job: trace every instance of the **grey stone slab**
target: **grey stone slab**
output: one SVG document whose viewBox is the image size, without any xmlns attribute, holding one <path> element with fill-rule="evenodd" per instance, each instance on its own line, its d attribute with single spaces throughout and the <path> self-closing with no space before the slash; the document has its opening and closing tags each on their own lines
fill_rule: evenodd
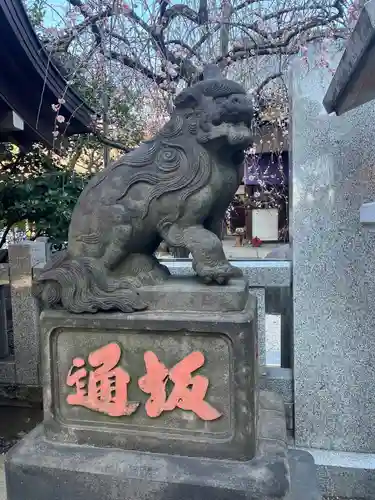
<svg viewBox="0 0 375 500">
<path fill-rule="evenodd" d="M 266 259 L 282 260 L 291 261 L 292 259 L 292 252 L 291 245 L 289 244 L 285 244 L 278 247 L 277 247 L 267 254 Z"/>
<path fill-rule="evenodd" d="M 299 59 L 293 65 L 290 81 L 290 94 L 292 102 L 292 116 L 291 227 L 293 246 L 294 354 L 295 427 L 296 444 L 301 447 L 359 452 L 375 452 L 375 400 L 373 396 L 375 381 L 375 338 L 374 334 L 375 312 L 375 234 L 364 229 L 359 220 L 360 205 L 375 198 L 374 165 L 375 146 L 374 137 L 375 103 L 370 103 L 347 113 L 344 117 L 328 116 L 323 107 L 322 100 L 331 77 L 330 71 L 315 67 L 314 53 L 310 53 L 309 72 Z M 332 57 L 330 65 L 334 67 L 336 59 Z"/>
<path fill-rule="evenodd" d="M 256 298 L 257 302 L 257 308 L 256 312 L 257 316 L 257 324 L 258 348 L 259 362 L 262 366 L 266 364 L 266 355 L 267 357 L 266 348 L 266 335 L 265 312 L 265 290 L 261 288 L 250 288 L 249 293 Z"/>
<path fill-rule="evenodd" d="M 8 330 L 7 307 L 7 295 L 5 287 L 0 285 L 0 360 L 5 358 L 9 356 L 9 349 Z"/>
<path fill-rule="evenodd" d="M 278 394 L 282 397 L 284 404 L 287 430 L 294 430 L 294 406 L 293 383 L 293 370 L 284 368 L 267 366 L 261 368 L 261 375 L 259 379 L 259 383 L 260 389 L 273 392 Z"/>
<path fill-rule="evenodd" d="M 324 450 L 308 449 L 307 451 L 312 455 L 315 462 L 318 482 L 321 490 L 325 498 L 343 500 L 373 500 L 375 497 L 375 454 L 363 453 L 343 452 Z"/>
<path fill-rule="evenodd" d="M 262 370 L 262 375 L 260 378 L 260 388 L 264 390 L 271 391 L 282 395 L 284 402 L 288 403 L 292 403 L 294 401 L 293 392 L 293 370 L 284 368 L 276 367 L 263 367 Z"/>
<path fill-rule="evenodd" d="M 14 357 L 8 357 L 10 358 L 0 360 L 0 384 L 15 384 L 16 380 L 15 366 L 15 362 Z"/>
<path fill-rule="evenodd" d="M 45 425 L 49 438 L 74 443 L 87 443 L 148 451 L 245 460 L 253 457 L 255 453 L 256 391 L 257 384 L 256 337 L 256 299 L 243 290 L 248 299 L 245 310 L 237 312 L 183 312 L 149 311 L 128 314 L 108 313 L 76 315 L 61 311 L 44 311 L 41 316 L 41 338 L 43 354 L 43 374 Z M 196 414 L 177 408 L 150 419 L 144 407 L 149 396 L 140 389 L 139 381 L 146 373 L 144 354 L 150 350 L 170 369 L 193 352 L 203 353 L 203 363 L 198 366 L 200 375 L 208 378 L 207 402 L 223 415 L 210 421 L 198 418 Z M 67 401 L 68 396 L 75 393 L 75 388 L 67 386 L 67 379 L 76 356 L 86 362 L 86 368 L 91 372 L 88 355 L 113 342 L 121 352 L 121 360 L 117 358 L 111 368 L 117 367 L 127 371 L 130 378 L 128 389 L 128 401 L 139 403 L 139 407 L 132 414 L 125 416 L 110 416 Z M 184 295 L 180 288 L 172 295 Z"/>
<path fill-rule="evenodd" d="M 224 500 L 270 500 L 283 499 L 290 489 L 289 468 L 286 453 L 285 430 L 285 419 L 283 428 L 278 423 L 282 418 L 282 399 L 276 395 L 263 393 L 260 399 L 260 418 L 264 423 L 265 438 L 259 438 L 259 449 L 256 457 L 249 461 L 225 460 L 141 452 L 52 442 L 46 439 L 43 425 L 38 427 L 9 452 L 6 459 L 6 473 L 8 500 L 39 500 L 41 494 L 50 500 L 82 499 L 120 500 L 199 499 L 204 498 Z"/>
<path fill-rule="evenodd" d="M 245 278 L 247 278 L 250 287 L 291 287 L 292 277 L 292 262 L 287 260 L 273 260 L 230 260 L 231 264 L 240 268 L 243 272 Z M 179 260 L 161 259 L 161 262 L 168 267 L 172 274 L 180 275 L 189 274 L 194 274 L 192 267 L 191 261 L 187 260 Z"/>
<path fill-rule="evenodd" d="M 5 481 L 4 464 L 4 455 L 0 455 L 0 500 L 7 500 L 6 489 Z"/>
<path fill-rule="evenodd" d="M 9 284 L 9 264 L 5 264 L 7 263 L 3 264 L 0 264 L 0 286 L 5 284 Z"/>
<path fill-rule="evenodd" d="M 290 469 L 291 483 L 291 491 L 289 494 L 288 500 L 321 500 L 321 494 L 317 479 L 316 468 L 312 455 L 306 452 L 298 450 L 288 450 L 288 456 Z"/>
<path fill-rule="evenodd" d="M 192 499 L 209 498 L 227 500 L 274 500 L 284 498 L 288 500 L 321 500 L 317 483 L 315 466 L 311 454 L 300 450 L 289 450 L 286 457 L 285 441 L 268 440 L 267 445 L 261 447 L 259 458 L 247 463 L 231 462 L 197 458 L 175 457 L 78 446 L 69 446 L 47 442 L 43 437 L 43 428 L 39 427 L 8 454 L 6 462 L 6 474 L 8 489 L 8 500 L 36 500 L 41 491 L 48 500 L 62 500 L 67 498 L 86 499 L 89 493 L 90 499 L 127 500 Z"/>
<path fill-rule="evenodd" d="M 265 310 L 265 286 L 284 287 L 291 287 L 291 262 L 282 261 L 278 262 L 270 261 L 266 262 L 260 261 L 250 261 L 246 262 L 240 261 L 231 261 L 231 263 L 241 269 L 249 285 L 249 289 L 251 294 L 257 297 L 258 339 L 259 361 L 262 366 L 267 365 L 266 352 Z M 174 276 L 194 276 L 190 261 L 177 260 L 173 261 L 165 260 L 161 262 L 167 266 Z M 279 354 L 275 353 L 275 363 L 280 364 Z"/>
<path fill-rule="evenodd" d="M 248 284 L 246 280 L 241 278 L 237 279 L 232 279 L 226 286 L 214 285 L 207 285 L 198 281 L 197 277 L 189 276 L 172 276 L 169 280 L 159 285 L 149 286 L 142 287 L 139 292 L 141 296 L 149 305 L 149 311 L 172 311 L 176 312 L 180 311 L 184 312 L 188 311 L 215 312 L 220 311 L 223 313 L 243 310 L 246 305 L 247 297 Z"/>
<path fill-rule="evenodd" d="M 358 20 L 349 40 L 346 45 L 346 48 L 324 98 L 324 106 L 329 113 L 334 111 L 339 115 L 366 103 L 375 98 L 375 87 L 373 75 L 373 70 L 375 62 L 375 0 L 365 3 Z"/>
<path fill-rule="evenodd" d="M 40 262 L 44 243 L 23 244 L 10 245 L 8 250 L 9 260 L 10 277 L 12 308 L 14 343 L 14 351 L 16 366 L 16 379 L 18 384 L 33 385 L 38 385 L 39 381 L 39 367 L 40 361 L 39 338 L 39 310 L 36 301 L 31 292 L 32 286 L 32 267 L 36 261 Z"/>
</svg>

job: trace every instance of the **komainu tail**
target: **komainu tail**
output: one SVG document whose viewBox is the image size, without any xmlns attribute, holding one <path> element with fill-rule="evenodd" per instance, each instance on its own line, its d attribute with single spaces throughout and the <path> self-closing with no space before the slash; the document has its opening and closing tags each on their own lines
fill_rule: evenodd
<svg viewBox="0 0 375 500">
<path fill-rule="evenodd" d="M 44 308 L 53 309 L 61 308 L 73 313 L 94 313 L 101 310 L 115 310 L 125 312 L 131 312 L 146 309 L 147 305 L 141 298 L 135 289 L 130 287 L 121 288 L 115 280 L 109 280 L 106 270 L 96 259 L 85 257 L 71 258 L 66 249 L 53 255 L 52 259 L 48 262 L 35 283 L 33 292 Z"/>
</svg>

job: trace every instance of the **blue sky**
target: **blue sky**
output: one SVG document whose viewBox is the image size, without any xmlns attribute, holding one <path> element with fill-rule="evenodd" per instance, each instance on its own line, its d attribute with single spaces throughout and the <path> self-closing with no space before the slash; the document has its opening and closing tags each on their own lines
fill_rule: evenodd
<svg viewBox="0 0 375 500">
<path fill-rule="evenodd" d="M 60 16 L 64 16 L 67 8 L 67 4 L 66 0 L 50 0 L 48 3 L 48 7 L 46 7 L 46 12 L 47 14 L 45 18 L 45 25 L 48 27 L 56 26 L 56 24 L 62 24 L 62 20 Z"/>
<path fill-rule="evenodd" d="M 64 24 L 64 15 L 68 9 L 68 4 L 67 0 L 46 0 L 46 4 L 48 4 L 48 7 L 46 7 L 46 12 L 45 23 L 46 27 L 54 27 L 58 25 Z M 135 11 L 138 15 L 146 20 L 139 8 L 135 7 Z M 129 0 L 130 5 L 133 3 Z"/>
</svg>

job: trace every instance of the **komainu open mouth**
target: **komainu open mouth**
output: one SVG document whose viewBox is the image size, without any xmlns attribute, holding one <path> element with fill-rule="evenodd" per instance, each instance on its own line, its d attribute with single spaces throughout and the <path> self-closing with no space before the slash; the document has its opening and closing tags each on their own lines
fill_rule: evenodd
<svg viewBox="0 0 375 500">
<path fill-rule="evenodd" d="M 239 111 L 238 109 L 232 112 L 230 112 L 227 108 L 213 117 L 212 122 L 213 125 L 217 126 L 223 123 L 234 124 L 234 125 L 241 124 L 250 128 L 251 128 L 253 116 L 252 110 L 247 108 L 242 109 L 244 110 Z"/>
<path fill-rule="evenodd" d="M 252 142 L 252 134 L 250 129 L 248 125 L 244 122 L 234 124 L 232 123 L 226 123 L 227 128 L 226 133 L 228 140 L 229 145 L 234 146 L 238 146 L 238 149 L 246 149 Z"/>
</svg>

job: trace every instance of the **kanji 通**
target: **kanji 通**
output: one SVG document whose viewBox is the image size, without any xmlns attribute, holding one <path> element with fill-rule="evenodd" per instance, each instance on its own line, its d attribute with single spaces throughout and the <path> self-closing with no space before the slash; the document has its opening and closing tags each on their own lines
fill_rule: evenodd
<svg viewBox="0 0 375 500">
<path fill-rule="evenodd" d="M 74 358 L 72 367 L 69 371 L 66 382 L 68 386 L 75 387 L 76 392 L 67 396 L 67 401 L 69 405 L 77 405 L 115 417 L 133 414 L 140 404 L 136 402 L 128 403 L 128 385 L 130 381 L 130 376 L 124 369 L 117 366 L 121 356 L 121 350 L 119 345 L 115 343 L 111 343 L 91 353 L 88 358 L 88 362 L 94 370 L 89 372 L 85 367 L 85 361 L 81 358 Z"/>
</svg>

